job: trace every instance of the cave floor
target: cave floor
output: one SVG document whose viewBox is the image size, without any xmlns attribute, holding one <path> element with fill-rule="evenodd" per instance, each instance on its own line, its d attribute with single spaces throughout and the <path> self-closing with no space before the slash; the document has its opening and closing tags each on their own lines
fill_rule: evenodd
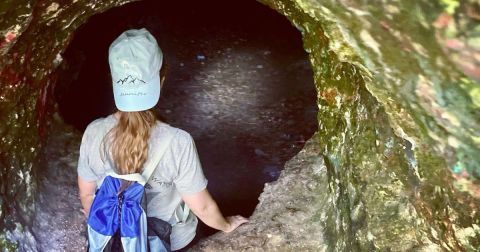
<svg viewBox="0 0 480 252">
<path fill-rule="evenodd" d="M 80 211 L 81 206 L 78 194 L 76 166 L 77 165 L 79 145 L 81 141 L 81 133 L 70 126 L 64 124 L 58 116 L 55 116 L 50 125 L 50 132 L 44 149 L 40 157 L 40 168 L 43 174 L 40 174 L 39 187 L 35 212 L 35 216 L 32 230 L 36 240 L 37 251 L 86 251 L 86 236 L 85 218 Z"/>
</svg>

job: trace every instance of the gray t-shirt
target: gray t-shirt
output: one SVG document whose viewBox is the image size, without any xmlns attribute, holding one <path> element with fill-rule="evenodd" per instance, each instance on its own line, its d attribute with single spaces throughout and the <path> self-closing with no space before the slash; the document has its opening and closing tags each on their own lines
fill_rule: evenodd
<svg viewBox="0 0 480 252">
<path fill-rule="evenodd" d="M 147 207 L 147 215 L 159 218 L 169 222 L 175 224 L 174 211 L 182 201 L 180 196 L 196 193 L 206 188 L 207 184 L 207 180 L 204 176 L 194 141 L 189 133 L 181 129 L 177 129 L 175 135 L 152 175 L 145 186 L 146 193 L 148 202 Z M 100 118 L 90 123 L 85 130 L 80 147 L 80 154 L 78 164 L 78 175 L 83 179 L 87 181 L 96 181 L 97 187 L 100 186 L 107 173 L 115 171 L 109 156 L 105 162 L 101 159 L 101 143 L 104 136 L 117 122 L 117 118 L 113 114 L 104 118 Z M 177 250 L 185 246 L 194 238 L 197 221 L 193 221 L 186 226 L 184 225 L 173 225 L 171 237 L 171 246 L 172 250 Z M 156 125 L 152 130 L 149 142 L 149 152 L 148 159 L 150 159 L 158 144 L 165 140 L 169 125 L 158 121 Z"/>
</svg>

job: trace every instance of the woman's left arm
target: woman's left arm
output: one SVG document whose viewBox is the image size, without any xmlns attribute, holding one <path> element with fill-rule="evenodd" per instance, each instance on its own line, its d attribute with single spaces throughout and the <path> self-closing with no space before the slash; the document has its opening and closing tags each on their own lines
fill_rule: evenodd
<svg viewBox="0 0 480 252">
<path fill-rule="evenodd" d="M 244 223 L 248 222 L 248 219 L 243 217 L 239 215 L 227 217 L 226 220 L 220 211 L 215 201 L 211 196 L 207 189 L 201 191 L 190 195 L 182 195 L 183 200 L 196 216 L 197 216 L 207 225 L 218 230 L 228 233 L 233 231 L 239 226 Z"/>
<path fill-rule="evenodd" d="M 91 205 L 92 205 L 93 199 L 95 192 L 96 187 L 96 183 L 97 182 L 93 181 L 90 182 L 83 179 L 79 176 L 78 175 L 78 180 L 79 194 L 84 213 L 86 217 L 88 217 Z"/>
</svg>

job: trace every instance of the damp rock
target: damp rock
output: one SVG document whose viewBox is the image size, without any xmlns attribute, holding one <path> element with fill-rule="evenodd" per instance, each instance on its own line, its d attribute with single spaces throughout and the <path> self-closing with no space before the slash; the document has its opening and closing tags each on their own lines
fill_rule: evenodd
<svg viewBox="0 0 480 252">
<path fill-rule="evenodd" d="M 369 2 L 357 0 L 347 1 L 259 0 L 265 5 L 285 16 L 300 32 L 305 50 L 309 55 L 317 92 L 319 130 L 286 165 L 277 180 L 266 184 L 249 223 L 230 234 L 218 233 L 201 241 L 193 250 L 216 251 L 252 250 L 271 251 L 374 250 L 475 251 L 480 245 L 480 202 L 476 193 L 480 163 L 478 82 L 460 67 L 454 68 L 436 38 L 433 23 L 445 11 L 439 2 L 430 0 Z M 0 242 L 9 248 L 18 242 L 17 227 L 25 227 L 26 232 L 35 212 L 35 193 L 38 189 L 36 178 L 41 172 L 36 158 L 42 149 L 54 109 L 52 88 L 57 84 L 55 63 L 58 55 L 65 49 L 77 29 L 93 15 L 129 2 L 108 0 L 95 2 L 80 0 L 71 5 L 52 5 L 55 1 L 29 2 L 8 1 L 2 4 L 3 11 L 0 15 L 0 112 L 0 147 L 1 227 Z M 445 27 L 446 37 L 456 37 L 457 32 L 465 29 L 463 22 Z M 465 177 L 458 178 L 451 170 L 460 160 Z M 470 189 L 461 190 L 455 187 L 455 181 L 467 181 Z M 407 152 L 402 148 L 405 140 L 416 145 Z M 318 185 L 307 191 L 304 184 L 312 180 Z M 241 43 L 237 42 L 225 49 L 228 53 Z M 32 236 L 24 235 L 25 244 L 31 244 Z M 453 147 L 447 140 L 453 138 L 457 140 Z M 472 39 L 473 50 L 478 41 Z"/>
</svg>

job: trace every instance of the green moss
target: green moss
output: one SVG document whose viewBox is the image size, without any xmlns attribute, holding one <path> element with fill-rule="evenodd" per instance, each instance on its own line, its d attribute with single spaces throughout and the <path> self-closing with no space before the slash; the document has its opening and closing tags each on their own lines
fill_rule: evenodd
<svg viewBox="0 0 480 252">
<path fill-rule="evenodd" d="M 14 243 L 13 243 L 6 238 L 4 234 L 0 234 L 0 248 L 5 252 L 9 252 L 18 251 L 18 244 Z"/>
<path fill-rule="evenodd" d="M 462 75 L 447 65 L 437 64 L 439 60 L 448 62 L 436 41 L 430 24 L 442 9 L 430 1 L 402 1 L 391 3 L 380 1 L 350 1 L 346 3 L 309 0 L 285 2 L 281 6 L 274 1 L 262 0 L 284 15 L 302 32 L 305 50 L 310 53 L 318 94 L 319 142 L 328 172 L 328 193 L 333 206 L 327 210 L 326 237 L 330 247 L 336 250 L 399 250 L 440 248 L 454 250 L 470 247 L 468 242 L 458 240 L 450 225 L 459 222 L 457 218 L 478 209 L 479 202 L 467 195 L 461 194 L 452 187 L 452 179 L 449 174 L 449 161 L 445 160 L 446 144 L 444 140 L 454 136 L 462 143 L 455 149 L 456 153 L 475 166 L 478 158 L 470 154 L 479 151 L 479 144 L 475 142 L 475 132 L 479 132 L 479 119 L 468 115 L 475 114 L 475 92 L 468 92 L 472 88 L 466 84 L 462 87 L 455 84 Z M 462 221 L 463 225 L 469 226 L 478 224 L 478 218 Z"/>
</svg>

